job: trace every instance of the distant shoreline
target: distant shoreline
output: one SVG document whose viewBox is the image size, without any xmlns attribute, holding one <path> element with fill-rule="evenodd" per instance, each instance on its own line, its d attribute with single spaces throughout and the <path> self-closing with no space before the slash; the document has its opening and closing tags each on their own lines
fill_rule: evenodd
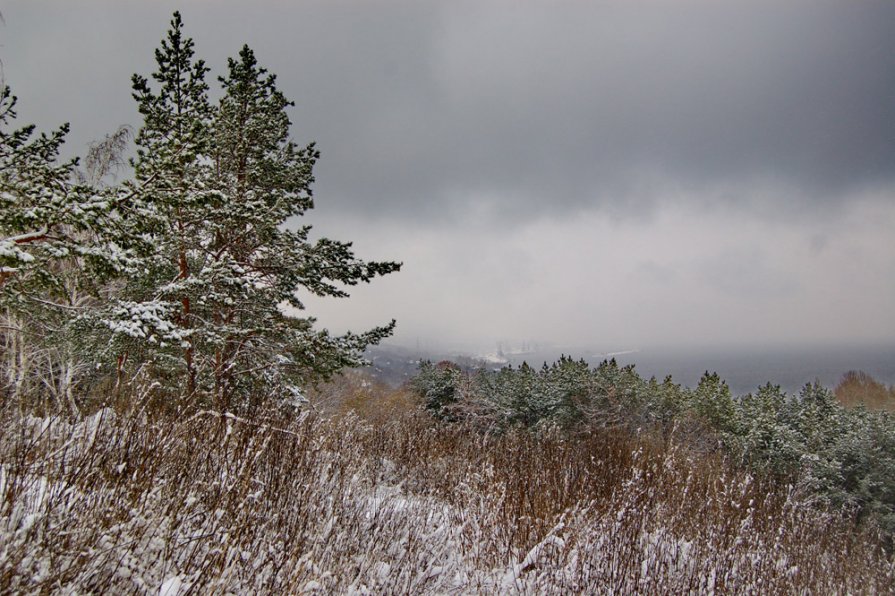
<svg viewBox="0 0 895 596">
<path fill-rule="evenodd" d="M 557 347 L 541 348 L 521 353 L 506 350 L 496 359 L 496 352 L 476 354 L 472 351 L 430 348 L 422 350 L 395 344 L 376 347 L 372 352 L 379 366 L 394 366 L 394 360 L 406 369 L 413 368 L 408 361 L 417 358 L 436 360 L 468 359 L 482 361 L 492 368 L 510 364 L 517 366 L 524 362 L 537 367 L 555 361 L 562 355 L 569 355 L 576 359 L 582 358 L 593 366 L 605 358 L 614 358 L 622 365 L 634 365 L 641 376 L 661 379 L 670 374 L 677 383 L 693 387 L 705 371 L 716 372 L 727 382 L 734 394 L 741 395 L 752 392 L 768 382 L 779 386 L 788 393 L 797 393 L 805 383 L 817 380 L 832 389 L 849 370 L 862 370 L 886 385 L 895 384 L 895 344 L 885 346 L 729 348 L 693 348 L 685 349 L 651 348 L 604 351 L 582 347 Z"/>
</svg>

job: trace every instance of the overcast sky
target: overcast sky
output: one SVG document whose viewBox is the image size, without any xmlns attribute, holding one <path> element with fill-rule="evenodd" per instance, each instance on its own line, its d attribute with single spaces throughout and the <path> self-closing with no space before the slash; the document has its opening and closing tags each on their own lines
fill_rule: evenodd
<svg viewBox="0 0 895 596">
<path fill-rule="evenodd" d="M 491 345 L 500 340 L 586 345 L 607 350 L 666 345 L 892 343 L 895 334 L 895 2 L 815 0 L 551 2 L 472 1 L 238 1 L 1 1 L 0 51 L 5 79 L 20 99 L 20 122 L 35 122 L 43 129 L 71 121 L 70 153 L 83 154 L 86 144 L 123 124 L 140 125 L 130 90 L 130 74 L 153 72 L 153 54 L 175 9 L 182 11 L 187 31 L 216 76 L 246 42 L 296 105 L 291 114 L 296 142 L 317 141 L 322 152 L 315 188 L 318 208 L 305 218 L 321 234 L 354 242 L 360 256 L 404 261 L 404 271 L 356 290 L 349 301 L 307 300 L 311 312 L 334 331 L 358 330 L 398 318 L 396 340 Z"/>
</svg>

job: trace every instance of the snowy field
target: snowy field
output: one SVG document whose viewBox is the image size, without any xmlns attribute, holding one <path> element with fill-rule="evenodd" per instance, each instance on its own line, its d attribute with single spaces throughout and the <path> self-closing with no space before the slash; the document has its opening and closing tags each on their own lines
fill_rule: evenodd
<svg viewBox="0 0 895 596">
<path fill-rule="evenodd" d="M 108 408 L 80 421 L 5 414 L 0 452 L 0 592 L 184 594 L 189 593 L 501 594 L 636 593 L 886 593 L 895 588 L 893 564 L 875 548 L 872 536 L 855 532 L 848 522 L 800 504 L 797 489 L 776 490 L 761 480 L 728 471 L 722 462 L 643 438 L 612 431 L 569 439 L 548 436 L 536 440 L 521 434 L 486 437 L 462 430 L 440 428 L 418 415 L 375 428 L 355 418 L 249 421 L 205 411 L 184 419 L 169 415 L 117 414 Z"/>
</svg>

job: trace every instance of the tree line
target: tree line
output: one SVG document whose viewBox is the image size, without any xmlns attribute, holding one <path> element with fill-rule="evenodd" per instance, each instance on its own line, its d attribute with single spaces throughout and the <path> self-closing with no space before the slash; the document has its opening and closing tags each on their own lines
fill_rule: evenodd
<svg viewBox="0 0 895 596">
<path fill-rule="evenodd" d="M 620 427 L 638 433 L 655 434 L 664 440 L 701 452 L 720 453 L 734 465 L 796 487 L 808 499 L 849 512 L 879 525 L 891 541 L 895 535 L 895 417 L 886 409 L 869 409 L 856 398 L 855 383 L 878 390 L 880 385 L 862 373 L 847 373 L 837 391 L 851 400 L 849 408 L 818 382 L 806 384 L 797 395 L 790 395 L 769 383 L 744 396 L 734 397 L 725 381 L 716 373 L 705 373 L 695 388 L 683 387 L 668 376 L 663 380 L 641 378 L 633 365 L 621 366 L 612 358 L 592 367 L 584 361 L 565 357 L 539 369 L 526 364 L 496 370 L 463 370 L 449 362 L 434 364 L 424 361 L 412 385 L 430 413 L 448 423 L 467 425 L 484 431 L 501 433 L 521 428 L 537 433 L 558 429 L 571 439 L 578 432 L 592 433 Z"/>
</svg>

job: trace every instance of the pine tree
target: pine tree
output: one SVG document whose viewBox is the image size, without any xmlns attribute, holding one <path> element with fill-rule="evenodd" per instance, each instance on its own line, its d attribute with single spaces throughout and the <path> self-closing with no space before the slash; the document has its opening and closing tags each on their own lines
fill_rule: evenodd
<svg viewBox="0 0 895 596">
<path fill-rule="evenodd" d="M 252 51 L 245 46 L 237 59 L 228 60 L 228 75 L 220 79 L 224 95 L 217 107 L 209 104 L 204 62 L 195 59 L 192 40 L 183 36 L 180 14 L 175 13 L 171 28 L 156 55 L 155 92 L 146 79 L 135 74 L 133 88 L 144 122 L 137 136 L 134 180 L 118 191 L 124 228 L 142 256 L 103 321 L 113 332 L 112 344 L 120 370 L 149 362 L 154 376 L 188 394 L 208 396 L 219 408 L 246 407 L 262 395 L 288 400 L 301 399 L 300 386 L 331 375 L 343 367 L 362 364 L 362 350 L 391 333 L 395 322 L 359 335 L 334 336 L 313 327 L 314 319 L 288 316 L 282 307 L 305 308 L 295 293 L 303 291 L 323 296 L 347 297 L 344 288 L 400 269 L 397 263 L 364 262 L 354 257 L 350 244 L 326 239 L 309 241 L 310 226 L 287 230 L 286 222 L 312 208 L 313 166 L 320 155 L 313 144 L 300 149 L 289 139 L 288 101 L 276 87 L 276 77 L 259 67 Z"/>
<path fill-rule="evenodd" d="M 300 149 L 289 138 L 290 121 L 285 110 L 292 105 L 276 87 L 276 77 L 259 66 L 252 50 L 244 45 L 237 59 L 229 59 L 227 76 L 220 79 L 224 93 L 214 119 L 214 150 L 215 187 L 223 198 L 209 222 L 211 240 L 206 260 L 208 269 L 214 272 L 214 284 L 202 303 L 215 330 L 208 336 L 207 357 L 213 354 L 214 388 L 217 401 L 228 405 L 234 397 L 272 389 L 286 399 L 299 396 L 299 384 L 317 377 L 326 377 L 345 366 L 358 365 L 364 348 L 390 334 L 394 323 L 357 335 L 331 337 L 327 332 L 313 330 L 314 319 L 287 316 L 279 306 L 285 304 L 301 311 L 305 307 L 296 294 L 300 289 L 317 295 L 343 297 L 349 295 L 336 284 L 353 285 L 398 270 L 398 263 L 363 262 L 354 257 L 350 244 L 326 239 L 313 243 L 308 240 L 310 225 L 289 231 L 285 223 L 312 208 L 313 166 L 320 155 L 313 143 Z"/>
<path fill-rule="evenodd" d="M 717 373 L 710 373 L 706 371 L 699 381 L 698 386 L 692 391 L 690 402 L 694 414 L 700 418 L 714 431 L 719 433 L 723 438 L 730 439 L 739 432 L 739 424 L 736 407 L 727 384 Z"/>
<path fill-rule="evenodd" d="M 77 159 L 58 164 L 58 156 L 69 128 L 67 124 L 50 134 L 41 134 L 35 138 L 35 128 L 32 124 L 16 130 L 7 130 L 16 116 L 16 99 L 5 85 L 0 91 L 0 224 L 0 299 L 5 307 L 20 312 L 32 312 L 44 306 L 59 306 L 48 302 L 54 299 L 66 299 L 66 288 L 59 278 L 59 263 L 70 258 L 83 258 L 87 267 L 112 270 L 120 265 L 124 255 L 110 244 L 100 245 L 94 232 L 105 227 L 110 209 L 109 202 L 92 193 L 91 189 L 78 183 L 75 174 Z"/>
<path fill-rule="evenodd" d="M 740 423 L 739 434 L 736 443 L 737 450 L 743 459 L 754 467 L 765 469 L 780 473 L 793 473 L 797 470 L 799 459 L 803 453 L 799 436 L 786 421 L 787 396 L 778 386 L 769 383 L 760 387 L 755 394 L 747 394 L 735 403 Z"/>
<path fill-rule="evenodd" d="M 106 314 L 104 322 L 113 334 L 109 347 L 116 357 L 119 383 L 130 358 L 135 365 L 150 364 L 155 374 L 167 373 L 165 385 L 181 385 L 186 392 L 193 393 L 197 386 L 197 372 L 194 360 L 193 273 L 201 257 L 208 206 L 206 183 L 210 176 L 208 153 L 212 112 L 205 76 L 208 70 L 203 61 L 194 59 L 194 41 L 184 36 L 181 15 L 175 11 L 168 34 L 155 53 L 157 69 L 151 76 L 159 89 L 153 90 L 145 77 L 135 74 L 132 80 L 133 95 L 144 121 L 136 136 L 137 156 L 132 162 L 135 178 L 117 190 L 122 218 L 122 242 L 133 242 L 141 257 Z"/>
</svg>

